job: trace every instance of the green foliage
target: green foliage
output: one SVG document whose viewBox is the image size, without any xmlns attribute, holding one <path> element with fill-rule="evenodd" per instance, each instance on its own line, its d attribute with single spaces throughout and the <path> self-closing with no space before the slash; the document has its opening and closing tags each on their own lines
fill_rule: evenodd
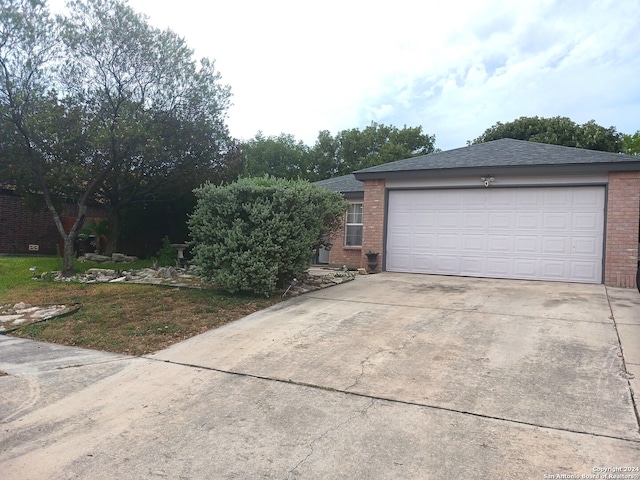
<svg viewBox="0 0 640 480">
<path fill-rule="evenodd" d="M 153 261 L 159 266 L 175 266 L 177 258 L 177 250 L 171 246 L 171 242 L 166 235 L 162 240 L 162 246 L 153 258 Z"/>
<path fill-rule="evenodd" d="M 254 138 L 245 143 L 242 147 L 244 162 L 244 175 L 248 177 L 257 177 L 265 175 L 270 175 L 280 178 L 297 179 L 306 177 L 309 149 L 300 141 L 296 141 L 293 135 L 282 134 L 276 137 L 274 136 L 264 137 L 260 131 Z"/>
<path fill-rule="evenodd" d="M 321 131 L 314 146 L 310 147 L 295 139 L 292 135 L 282 134 L 276 137 L 264 137 L 261 132 L 242 146 L 242 156 L 244 164 L 244 176 L 259 176 L 267 174 L 280 178 L 316 181 L 350 173 L 356 170 L 433 152 L 435 139 L 434 135 L 422 134 L 422 127 L 403 127 L 402 129 L 373 122 L 362 131 L 356 128 L 339 132 L 334 138 L 329 131 Z"/>
<path fill-rule="evenodd" d="M 404 126 L 401 130 L 396 127 L 373 122 L 362 130 L 357 129 L 343 130 L 334 137 L 327 131 L 320 132 L 315 145 L 310 151 L 310 157 L 307 178 L 312 181 L 320 180 L 351 173 L 357 170 L 394 161 L 435 152 L 435 136 L 422 133 L 422 127 L 410 127 Z"/>
<path fill-rule="evenodd" d="M 60 271 L 63 265 L 62 259 L 58 257 L 30 256 L 0 256 L 0 299 L 12 289 L 17 289 L 31 285 L 39 285 L 33 278 L 34 276 L 43 280 L 47 281 L 51 280 L 51 275 L 46 275 L 47 272 Z M 114 268 L 114 264 L 93 262 L 80 262 L 74 259 L 74 267 L 77 272 L 81 273 L 91 268 Z M 151 265 L 151 260 L 139 260 L 138 262 L 126 264 L 126 268 L 131 270 L 145 268 Z M 31 272 L 30 267 L 36 267 L 35 272 Z"/>
<path fill-rule="evenodd" d="M 581 125 L 577 124 L 567 117 L 559 117 L 546 118 L 534 116 L 536 117 L 521 117 L 511 122 L 505 123 L 498 122 L 470 143 L 480 143 L 507 138 L 588 149 L 617 153 L 621 151 L 622 143 L 622 136 L 613 126 L 606 128 L 596 124 L 593 119 Z"/>
<path fill-rule="evenodd" d="M 29 284 L 34 283 L 33 276 L 39 276 L 46 271 L 59 270 L 62 266 L 61 258 L 51 257 L 0 256 L 0 298 L 10 290 L 10 289 Z M 35 272 L 29 271 L 32 266 L 36 268 Z"/>
<path fill-rule="evenodd" d="M 632 155 L 636 156 L 640 155 L 640 130 L 631 135 L 629 134 L 623 134 L 623 140 L 622 153 L 628 155 Z"/>
<path fill-rule="evenodd" d="M 0 175 L 4 182 L 19 187 L 18 193 L 25 196 L 35 193 L 41 195 L 64 240 L 64 272 L 71 273 L 74 241 L 89 203 L 96 201 L 106 206 L 112 235 L 107 237 L 106 253 L 113 253 L 118 235 L 118 212 L 127 205 L 175 200 L 177 187 L 179 195 L 214 177 L 232 149 L 225 118 L 231 90 L 220 82 L 220 75 L 208 58 L 197 61 L 183 39 L 173 32 L 152 27 L 143 15 L 138 14 L 123 0 L 69 0 L 66 15 L 54 17 L 49 11 L 46 2 L 30 0 L 7 0 L 0 2 Z M 77 205 L 76 222 L 69 233 L 63 230 L 59 208 L 65 201 Z"/>
<path fill-rule="evenodd" d="M 219 283 L 231 292 L 251 292 L 263 295 L 268 295 L 304 270 L 314 254 L 313 250 L 327 233 L 339 227 L 346 206 L 341 195 L 312 185 L 305 181 L 298 181 L 264 177 L 241 179 L 234 183 L 224 186 L 205 185 L 195 191 L 199 201 L 189 222 L 191 233 L 195 265 L 199 266 L 204 276 Z"/>
</svg>

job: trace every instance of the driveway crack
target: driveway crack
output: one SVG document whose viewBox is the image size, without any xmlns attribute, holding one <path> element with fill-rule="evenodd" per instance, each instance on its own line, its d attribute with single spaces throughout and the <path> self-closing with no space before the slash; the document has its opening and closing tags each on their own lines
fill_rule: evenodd
<svg viewBox="0 0 640 480">
<path fill-rule="evenodd" d="M 353 414 L 342 422 L 327 429 L 321 434 L 312 440 L 309 444 L 309 453 L 294 466 L 287 474 L 285 478 L 289 479 L 296 475 L 296 470 L 313 456 L 315 452 L 314 445 L 321 441 L 331 433 L 340 429 L 352 422 L 357 418 L 366 415 L 369 410 L 377 401 L 376 399 L 371 399 L 371 401 L 363 408 Z"/>
<path fill-rule="evenodd" d="M 391 354 L 395 354 L 397 350 L 401 350 L 403 349 L 416 338 L 419 333 L 418 331 L 415 331 L 396 348 L 380 348 L 374 352 L 371 353 L 361 361 L 361 370 L 353 383 L 345 388 L 344 391 L 348 391 L 358 385 L 365 374 L 366 365 L 370 360 L 374 356 L 382 353 L 387 352 Z"/>
<path fill-rule="evenodd" d="M 365 364 L 370 361 L 369 360 L 371 357 L 385 351 L 385 349 L 379 349 L 376 351 L 371 353 L 361 361 L 361 370 L 359 374 L 356 378 L 353 384 L 352 384 L 348 386 L 343 390 L 347 391 L 354 387 L 358 385 L 360 381 L 365 374 Z"/>
</svg>

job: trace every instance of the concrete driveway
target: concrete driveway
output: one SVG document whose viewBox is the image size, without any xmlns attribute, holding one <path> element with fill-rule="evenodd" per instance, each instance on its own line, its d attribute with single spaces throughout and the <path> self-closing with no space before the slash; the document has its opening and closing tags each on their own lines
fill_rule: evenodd
<svg viewBox="0 0 640 480">
<path fill-rule="evenodd" d="M 640 479 L 640 441 L 638 417 L 632 391 L 640 392 L 640 293 L 601 286 L 398 274 L 388 273 L 358 278 L 355 282 L 301 296 L 141 359 L 0 337 L 0 368 L 11 375 L 0 378 L 0 475 L 6 479 L 53 478 L 312 478 L 418 478 L 595 478 L 587 475 L 628 474 Z M 617 467 L 633 470 L 613 472 Z"/>
</svg>

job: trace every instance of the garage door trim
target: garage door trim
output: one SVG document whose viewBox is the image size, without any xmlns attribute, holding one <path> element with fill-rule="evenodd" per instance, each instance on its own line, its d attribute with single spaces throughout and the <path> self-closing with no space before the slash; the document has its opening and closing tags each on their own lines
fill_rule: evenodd
<svg viewBox="0 0 640 480">
<path fill-rule="evenodd" d="M 592 249 L 597 249 L 597 257 L 591 256 L 588 261 L 592 264 L 590 268 L 596 269 L 588 274 L 593 277 L 586 283 L 602 283 L 604 279 L 605 246 L 606 230 L 607 184 L 599 182 L 579 183 L 572 183 L 541 184 L 537 183 L 529 185 L 515 184 L 486 187 L 465 185 L 440 187 L 436 186 L 426 186 L 422 187 L 410 186 L 406 187 L 396 186 L 386 189 L 385 196 L 385 217 L 383 237 L 385 252 L 383 259 L 383 271 L 407 271 L 398 269 L 397 265 L 389 265 L 390 255 L 395 255 L 389 241 L 393 223 L 392 212 L 392 199 L 394 192 L 441 192 L 456 191 L 477 192 L 487 197 L 495 194 L 488 193 L 499 190 L 509 190 L 513 196 L 531 189 L 536 191 L 535 195 L 554 195 L 553 190 L 569 189 L 568 195 L 577 196 L 584 195 L 587 191 L 580 191 L 581 188 L 597 187 L 597 198 L 591 212 L 596 220 L 589 220 L 597 223 L 593 230 L 588 232 L 587 240 L 599 243 L 588 245 Z M 579 263 L 582 259 L 575 257 L 567 261 L 565 266 L 553 266 L 550 255 L 544 255 L 544 251 L 551 250 L 539 250 L 537 259 L 540 265 L 547 263 L 551 265 L 543 268 L 574 269 L 573 263 Z M 489 274 L 483 269 L 483 274 L 455 273 L 441 271 L 437 269 L 432 272 L 417 269 L 415 273 L 426 273 L 497 278 L 522 278 L 518 276 L 513 276 L 513 272 L 505 276 Z M 584 277 L 580 276 L 574 278 L 564 273 L 559 273 L 563 278 L 552 278 L 547 275 L 541 275 L 538 271 L 535 278 L 525 276 L 524 279 L 533 279 L 584 282 Z M 565 226 L 566 241 L 574 242 L 581 237 L 580 233 L 574 234 L 573 229 L 567 230 Z M 563 212 L 572 217 L 577 213 L 571 203 Z M 543 242 L 542 237 L 551 235 L 555 231 L 547 231 L 539 233 L 537 242 Z M 464 250 L 458 249 L 458 262 L 462 262 L 465 255 Z M 492 230 L 485 226 L 486 236 L 488 239 L 493 235 Z M 521 214 L 520 209 L 511 208 L 511 214 L 517 216 Z M 466 225 L 462 224 L 459 236 L 464 236 Z M 538 212 L 542 215 L 550 215 L 550 212 Z M 543 200 L 539 207 L 544 209 L 543 204 L 547 201 Z M 459 197 L 469 200 L 465 194 Z M 561 243 L 561 237 L 552 240 L 556 240 Z M 456 235 L 452 235 L 453 240 L 456 241 Z M 457 213 L 466 212 L 466 208 Z M 585 266 L 578 265 L 578 269 Z M 541 245 L 536 248 L 543 248 Z M 415 213 L 415 209 L 410 211 Z M 562 263 L 559 259 L 557 263 Z"/>
</svg>

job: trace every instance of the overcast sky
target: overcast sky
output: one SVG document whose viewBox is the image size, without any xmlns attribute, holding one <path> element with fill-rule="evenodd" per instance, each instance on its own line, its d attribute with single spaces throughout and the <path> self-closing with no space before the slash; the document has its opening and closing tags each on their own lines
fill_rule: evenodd
<svg viewBox="0 0 640 480">
<path fill-rule="evenodd" d="M 199 57 L 214 59 L 225 83 L 230 84 L 233 95 L 228 121 L 232 136 L 248 140 L 260 130 L 266 135 L 291 134 L 311 146 L 322 129 L 334 134 L 343 129 L 366 127 L 371 121 L 398 126 L 422 126 L 424 132 L 436 135 L 436 146 L 444 150 L 462 146 L 498 121 L 507 122 L 522 116 L 566 116 L 581 124 L 592 119 L 604 127 L 614 126 L 622 133 L 633 133 L 640 129 L 640 0 L 538 0 L 504 1 L 492 0 L 387 1 L 325 0 L 129 0 L 134 9 L 147 15 L 154 26 L 168 27 L 184 37 Z"/>
</svg>

